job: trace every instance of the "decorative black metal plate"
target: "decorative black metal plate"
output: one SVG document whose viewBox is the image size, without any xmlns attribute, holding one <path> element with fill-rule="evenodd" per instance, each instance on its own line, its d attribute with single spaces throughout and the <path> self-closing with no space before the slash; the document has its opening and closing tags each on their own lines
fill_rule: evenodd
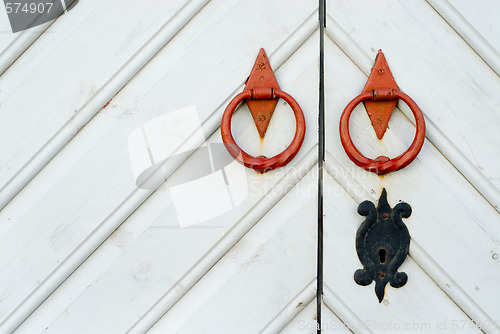
<svg viewBox="0 0 500 334">
<path fill-rule="evenodd" d="M 364 267 L 363 269 L 358 269 L 353 276 L 357 284 L 365 286 L 370 284 L 375 279 L 375 292 L 380 302 L 382 302 L 386 284 L 390 283 L 391 287 L 398 288 L 406 284 L 408 277 L 406 273 L 397 271 L 406 258 L 409 250 L 410 240 L 410 236 L 407 228 L 401 218 L 408 218 L 411 214 L 411 208 L 409 204 L 403 202 L 398 204 L 392 209 L 388 203 L 387 198 L 387 193 L 384 188 L 379 199 L 377 208 L 371 201 L 364 201 L 358 207 L 358 213 L 366 218 L 357 231 L 356 240 L 356 249 L 360 260 Z"/>
</svg>

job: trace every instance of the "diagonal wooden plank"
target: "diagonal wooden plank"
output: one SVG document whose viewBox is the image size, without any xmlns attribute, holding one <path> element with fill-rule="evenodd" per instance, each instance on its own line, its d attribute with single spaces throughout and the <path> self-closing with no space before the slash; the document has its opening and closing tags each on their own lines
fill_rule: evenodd
<svg viewBox="0 0 500 334">
<path fill-rule="evenodd" d="M 315 299 L 309 303 L 303 306 L 301 312 L 292 319 L 287 326 L 282 329 L 279 333 L 298 333 L 311 334 L 316 333 L 316 304 Z"/>
<path fill-rule="evenodd" d="M 404 0 L 399 2 L 427 33 L 429 39 L 433 39 L 437 45 L 465 71 L 490 97 L 500 103 L 500 98 L 496 92 L 498 89 L 498 74 L 492 70 L 488 63 L 484 62 L 484 58 L 478 50 L 474 48 L 459 35 L 448 22 L 444 20 L 442 15 L 432 6 L 427 2 L 419 2 Z M 485 22 L 491 22 L 489 23 L 493 28 L 495 20 L 485 18 Z M 482 62 L 479 57 L 483 58 Z"/>
<path fill-rule="evenodd" d="M 325 303 L 355 332 L 384 332 L 388 330 L 413 330 L 419 332 L 436 330 L 439 323 L 445 321 L 450 328 L 452 322 L 464 324 L 463 330 L 467 332 L 481 332 L 456 303 L 444 293 L 411 257 L 407 258 L 399 270 L 408 273 L 408 282 L 404 287 L 397 289 L 386 287 L 386 294 L 382 304 L 378 301 L 373 290 L 373 284 L 363 287 L 356 284 L 353 278 L 354 273 L 361 265 L 357 257 L 354 243 L 356 231 L 363 218 L 356 213 L 357 201 L 344 192 L 343 186 L 335 182 L 328 173 L 325 178 L 325 248 Z M 412 216 L 405 221 L 410 230 L 414 220 Z M 413 244 L 410 248 L 411 255 L 414 249 Z M 395 201 L 390 200 L 393 207 Z"/>
<path fill-rule="evenodd" d="M 476 82 L 483 82 L 482 76 L 484 71 L 491 74 L 491 69 L 478 65 L 483 71 L 473 73 L 459 64 L 447 49 L 451 42 L 446 44 L 439 44 L 432 36 L 408 10 L 399 4 L 376 4 L 368 1 L 355 3 L 343 1 L 337 2 L 332 1 L 330 7 L 329 13 L 336 26 L 327 26 L 328 33 L 332 38 L 365 73 L 369 73 L 377 49 L 383 49 L 399 87 L 417 101 L 426 116 L 427 126 L 427 137 L 470 181 L 489 201 L 498 210 L 499 187 L 498 156 L 491 154 L 500 141 L 497 126 L 500 122 L 496 94 L 490 96 L 492 89 L 484 89 Z M 487 79 L 500 90 L 500 79 L 493 80 L 491 75 L 486 74 Z M 442 30 L 448 27 L 444 20 L 435 29 Z M 412 115 L 406 107 L 400 106 L 407 116 L 412 119 Z M 453 41 L 459 44 L 463 42 L 458 35 Z M 476 56 L 475 63 L 482 63 L 482 59 Z M 377 17 L 371 21 L 369 17 Z M 426 2 L 420 5 L 427 6 Z"/>
<path fill-rule="evenodd" d="M 322 306 L 322 316 L 323 322 L 321 326 L 322 332 L 327 333 L 336 333 L 340 332 L 347 333 L 360 333 L 360 331 L 354 332 L 354 330 L 349 328 L 335 313 L 327 304 L 323 303 Z"/>
<path fill-rule="evenodd" d="M 484 60 L 499 76 L 500 74 L 500 40 L 498 37 L 500 33 L 500 24 L 498 24 L 498 13 L 500 10 L 499 2 L 492 0 L 485 0 L 472 3 L 468 1 L 460 0 L 446 0 L 442 1 L 428 0 L 432 6 L 450 25 Z"/>
<path fill-rule="evenodd" d="M 42 34 L 51 24 L 47 23 L 27 31 L 16 33 L 12 33 L 8 21 L 7 16 L 0 15 L 0 75 L 2 75 Z"/>
<path fill-rule="evenodd" d="M 37 305 L 56 287 L 129 215 L 145 200 L 150 192 L 145 190 L 137 189 L 129 169 L 127 141 L 126 134 L 152 116 L 141 114 L 133 120 L 126 117 L 115 118 L 121 109 L 126 113 L 128 104 L 119 102 L 117 97 L 109 107 L 114 113 L 104 112 L 94 119 L 89 128 L 84 129 L 52 163 L 57 164 L 46 169 L 46 173 L 39 174 L 40 180 L 31 183 L 18 197 L 28 196 L 29 201 L 17 199 L 1 212 L 6 215 L 19 210 L 27 210 L 27 215 L 20 221 L 14 221 L 10 229 L 3 230 L 6 241 L 18 233 L 18 229 L 30 231 L 29 225 L 36 223 L 36 210 L 47 211 L 43 208 L 51 207 L 58 202 L 59 196 L 71 194 L 72 200 L 61 204 L 62 211 L 56 210 L 46 222 L 44 228 L 49 224 L 57 230 L 48 247 L 56 246 L 61 259 L 49 258 L 41 249 L 35 250 L 52 268 L 44 267 L 38 273 L 45 277 L 46 283 L 39 287 L 34 280 L 30 283 L 13 281 L 15 271 L 24 268 L 18 268 L 2 278 L 20 286 L 16 292 L 21 294 L 30 293 L 29 302 L 22 305 Z M 311 34 L 310 27 L 315 28 L 314 18 L 309 25 L 308 20 L 297 30 L 288 31 L 281 36 L 286 41 L 279 48 L 276 54 L 284 59 L 290 58 L 282 67 L 274 66 L 282 88 L 294 96 L 304 108 L 309 128 L 315 129 L 317 102 L 317 96 L 303 96 L 299 93 L 316 80 L 317 58 L 308 48 L 300 48 L 291 58 L 289 54 Z M 96 173 L 98 180 L 86 179 L 86 187 L 79 187 L 79 192 L 73 193 L 71 183 L 80 179 L 96 166 L 96 162 L 109 155 L 110 150 L 114 152 L 115 162 Z M 129 100 L 131 91 L 142 97 L 142 103 L 149 100 L 151 106 L 157 105 L 159 96 L 149 92 L 144 99 L 144 86 L 138 84 L 122 91 L 124 102 Z M 213 112 L 219 120 L 222 111 L 220 97 L 215 95 L 208 105 L 202 104 L 203 117 L 212 117 Z M 294 161 L 299 162 L 314 148 L 316 137 L 307 135 L 303 148 Z M 210 22 L 216 26 L 208 32 L 216 35 L 226 30 L 234 18 L 229 17 L 229 22 L 222 20 Z M 157 71 L 156 66 L 165 66 L 162 62 L 152 64 L 151 72 L 144 70 L 141 78 L 136 78 L 157 87 L 158 83 L 149 83 L 150 76 Z M 283 177 L 284 170 L 258 178 L 264 187 L 271 185 L 264 180 L 274 180 Z M 242 139 L 241 144 L 246 147 L 245 135 L 253 139 L 252 131 L 238 132 L 237 126 L 234 133 Z M 25 252 L 31 252 L 40 247 L 47 247 L 46 240 L 40 240 L 39 244 L 31 244 Z M 59 175 L 49 189 L 41 190 L 49 184 L 41 179 L 45 177 L 53 178 L 56 174 Z M 230 81 L 235 81 L 232 73 L 228 73 L 230 80 L 224 85 L 229 92 L 236 90 Z M 204 126 L 208 133 L 213 132 L 212 123 L 217 127 L 216 120 L 210 120 Z M 168 168 L 172 171 L 179 167 L 179 161 L 170 161 Z M 170 96 L 163 96 L 168 102 L 179 103 L 184 99 L 178 95 L 178 102 Z M 186 72 L 179 66 L 175 66 L 175 72 L 184 77 Z M 102 205 L 101 209 L 88 207 L 82 211 L 81 202 L 85 206 Z M 276 113 L 288 114 L 287 107 L 281 104 L 281 110 Z M 176 83 L 167 76 L 163 84 L 171 85 Z M 69 224 L 74 227 L 68 228 L 67 216 L 75 218 Z M 192 59 L 185 59 L 185 66 L 192 66 Z M 36 278 L 17 272 L 24 278 L 30 280 Z M 269 132 L 279 131 L 279 126 L 274 130 L 272 121 Z M 315 44 L 316 37 L 312 36 L 308 44 Z M 180 39 L 183 43 L 190 40 L 181 35 Z M 300 12 L 306 20 L 313 17 Z M 105 130 L 110 132 L 106 135 L 97 135 Z M 93 202 L 86 202 L 84 198 L 94 198 Z M 245 13 L 245 5 L 237 9 Z M 252 17 L 248 17 L 248 23 L 252 22 Z M 151 109 L 159 115 L 161 111 Z M 290 25 L 297 19 L 291 18 Z M 281 118 L 288 122 L 288 116 Z M 95 153 L 86 154 L 89 149 Z M 272 53 L 268 51 L 273 63 Z M 114 128 L 121 121 L 122 125 Z M 78 177 L 75 173 L 83 173 Z M 236 126 L 239 121 L 235 118 Z"/>
<path fill-rule="evenodd" d="M 236 330 L 241 333 L 254 333 L 259 332 L 290 303 L 290 299 L 310 284 L 315 275 L 316 262 L 315 258 L 316 228 L 314 218 L 317 209 L 316 200 L 317 167 L 313 169 L 276 205 L 159 321 L 148 333 L 180 332 L 187 333 L 198 333 L 202 331 L 222 333 L 232 333 Z"/>
<path fill-rule="evenodd" d="M 310 312 L 310 307 L 313 306 L 315 311 L 315 303 L 317 282 L 316 277 L 301 291 L 283 308 L 279 314 L 274 317 L 260 332 L 263 334 L 270 333 L 268 334 L 281 332 L 292 323 L 297 320 L 297 317 L 303 316 L 304 311 Z"/>
<path fill-rule="evenodd" d="M 349 161 L 340 143 L 336 125 L 345 101 L 356 94 L 355 82 L 362 82 L 366 80 L 357 67 L 334 44 L 330 42 L 330 63 L 326 65 L 328 75 L 327 104 L 330 110 L 338 110 L 337 114 L 327 114 L 327 127 L 332 135 L 328 138 L 329 157 L 326 166 L 330 174 L 340 181 L 358 203 L 365 199 L 376 200 L 385 186 L 392 198 L 406 201 L 413 206 L 412 222 L 409 226 L 413 247 L 412 256 L 431 278 L 476 322 L 493 324 L 498 315 L 491 296 L 500 294 L 493 282 L 499 277 L 497 256 L 499 247 L 498 214 L 471 186 L 438 150 L 428 141 L 416 160 L 402 171 L 390 174 L 382 178 L 362 170 Z M 372 130 L 368 117 L 360 107 L 351 120 L 351 131 L 359 148 L 370 157 L 385 154 L 394 155 L 403 151 L 412 139 L 413 126 L 407 118 L 396 112 L 382 143 L 371 139 L 365 134 Z M 463 272 L 459 263 L 466 263 L 469 271 L 482 273 L 480 278 Z M 340 82 L 339 78 L 350 78 Z M 351 211 L 355 213 L 355 206 Z"/>
<path fill-rule="evenodd" d="M 292 333 L 313 334 L 317 333 L 316 308 L 316 302 L 313 301 L 303 308 L 303 310 L 285 327 L 279 333 L 291 334 Z M 322 317 L 323 320 L 322 333 L 352 333 L 338 317 L 331 311 L 329 307 L 323 304 Z"/>
<path fill-rule="evenodd" d="M 55 21 L 49 28 L 0 79 L 0 133 L 1 137 L 0 152 L 2 159 L 0 163 L 0 208 L 4 207 L 112 97 L 203 7 L 207 0 L 156 2 L 146 5 L 128 0 L 117 6 L 109 2 L 94 0 L 79 3 L 75 8 Z"/>
<path fill-rule="evenodd" d="M 241 204 L 224 214 L 197 225 L 181 228 L 177 214 L 176 202 L 169 190 L 172 184 L 168 181 L 157 191 L 131 216 L 18 328 L 18 332 L 37 332 L 47 328 L 74 328 L 79 321 L 85 322 L 88 317 L 93 317 L 92 327 L 96 332 L 111 328 L 127 331 L 133 324 L 135 331 L 141 332 L 148 328 L 173 304 L 187 292 L 255 223 L 303 176 L 292 169 L 285 173 L 276 175 L 263 182 L 257 173 L 247 173 L 247 189 L 261 189 L 250 193 Z M 314 148 L 300 163 L 300 173 L 312 167 L 315 161 Z M 202 165 L 204 157 L 194 154 L 182 165 Z M 171 178 L 188 173 L 185 168 L 181 168 Z M 215 133 L 209 142 L 220 141 L 220 133 Z M 126 305 L 118 316 L 114 305 Z M 230 168 L 244 168 L 238 165 Z M 141 324 L 134 324 L 139 318 Z M 96 307 L 88 307 L 97 303 Z"/>
<path fill-rule="evenodd" d="M 354 63 L 331 41 L 326 44 L 327 52 L 331 57 L 326 58 L 326 68 L 331 93 L 327 91 L 327 100 L 330 106 L 327 116 L 327 148 L 346 172 L 353 173 L 360 177 L 365 174 L 364 170 L 357 167 L 348 159 L 340 143 L 338 124 L 341 113 L 348 101 L 358 94 L 357 90 L 366 80 L 366 75 L 359 70 L 358 64 Z M 450 191 L 455 199 L 472 214 L 477 210 L 481 211 L 482 215 L 475 217 L 475 223 L 500 240 L 500 228 L 496 222 L 498 218 L 497 212 L 474 187 L 454 166 L 449 163 L 449 159 L 429 141 L 417 158 L 415 164 L 424 163 L 422 157 L 427 154 L 431 155 L 425 162 L 426 169 L 444 184 Z M 367 156 L 373 158 L 379 155 L 396 156 L 403 152 L 410 144 L 413 139 L 415 128 L 411 121 L 397 107 L 389 124 L 388 135 L 381 141 L 377 141 L 368 116 L 361 105 L 353 112 L 350 122 L 350 129 L 353 140 L 358 148 Z M 371 172 L 367 174 L 370 180 L 378 180 L 372 177 Z M 411 170 L 411 165 L 408 169 L 403 169 L 401 173 Z"/>
</svg>

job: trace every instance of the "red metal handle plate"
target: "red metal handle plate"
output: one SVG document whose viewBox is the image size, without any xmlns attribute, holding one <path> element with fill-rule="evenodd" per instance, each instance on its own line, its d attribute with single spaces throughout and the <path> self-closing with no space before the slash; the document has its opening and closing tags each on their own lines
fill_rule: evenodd
<svg viewBox="0 0 500 334">
<path fill-rule="evenodd" d="M 234 98 L 228 105 L 223 114 L 221 125 L 221 131 L 222 139 L 230 155 L 240 163 L 261 173 L 283 166 L 290 162 L 298 152 L 304 140 L 306 127 L 304 115 L 298 103 L 288 94 L 280 90 L 263 87 L 259 89 L 245 90 Z M 282 152 L 270 158 L 260 157 L 253 157 L 241 149 L 236 143 L 231 132 L 231 121 L 234 111 L 243 100 L 262 99 L 268 100 L 275 98 L 282 98 L 289 104 L 293 111 L 296 121 L 296 131 L 293 139 L 290 145 Z"/>
<path fill-rule="evenodd" d="M 360 94 L 348 104 L 342 114 L 339 127 L 341 142 L 349 158 L 358 166 L 363 168 L 368 171 L 381 175 L 404 168 L 415 159 L 422 147 L 425 139 L 425 123 L 423 115 L 417 104 L 407 95 L 398 91 L 386 89 Z M 408 149 L 396 158 L 391 159 L 384 156 L 380 156 L 375 159 L 371 159 L 366 157 L 357 149 L 352 141 L 349 131 L 349 119 L 355 107 L 363 101 L 368 100 L 374 101 L 377 100 L 392 100 L 394 99 L 401 99 L 409 106 L 416 120 L 416 134 L 412 143 Z"/>
</svg>

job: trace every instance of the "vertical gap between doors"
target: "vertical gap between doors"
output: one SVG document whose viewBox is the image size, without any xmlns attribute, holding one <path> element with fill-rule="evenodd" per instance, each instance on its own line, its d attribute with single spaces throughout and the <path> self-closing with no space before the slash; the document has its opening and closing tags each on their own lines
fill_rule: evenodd
<svg viewBox="0 0 500 334">
<path fill-rule="evenodd" d="M 316 302 L 317 314 L 316 312 L 317 329 L 317 333 L 321 334 L 321 311 L 323 296 L 323 178 L 325 147 L 325 126 L 324 121 L 325 117 L 324 72 L 324 36 L 326 21 L 326 0 L 319 0 L 319 30 L 320 34 L 319 49 L 319 88 L 318 131 L 318 220 L 317 231 L 318 235 L 317 246 L 317 279 Z"/>
</svg>

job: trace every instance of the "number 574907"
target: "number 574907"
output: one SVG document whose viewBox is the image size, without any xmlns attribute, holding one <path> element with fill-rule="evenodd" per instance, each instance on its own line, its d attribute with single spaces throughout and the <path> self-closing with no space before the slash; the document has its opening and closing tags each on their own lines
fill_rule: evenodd
<svg viewBox="0 0 500 334">
<path fill-rule="evenodd" d="M 45 3 L 41 2 L 24 3 L 12 2 L 6 2 L 5 4 L 6 10 L 8 14 L 13 13 L 21 13 L 21 12 L 34 14 L 35 13 L 49 13 L 54 3 L 48 2 Z"/>
</svg>

